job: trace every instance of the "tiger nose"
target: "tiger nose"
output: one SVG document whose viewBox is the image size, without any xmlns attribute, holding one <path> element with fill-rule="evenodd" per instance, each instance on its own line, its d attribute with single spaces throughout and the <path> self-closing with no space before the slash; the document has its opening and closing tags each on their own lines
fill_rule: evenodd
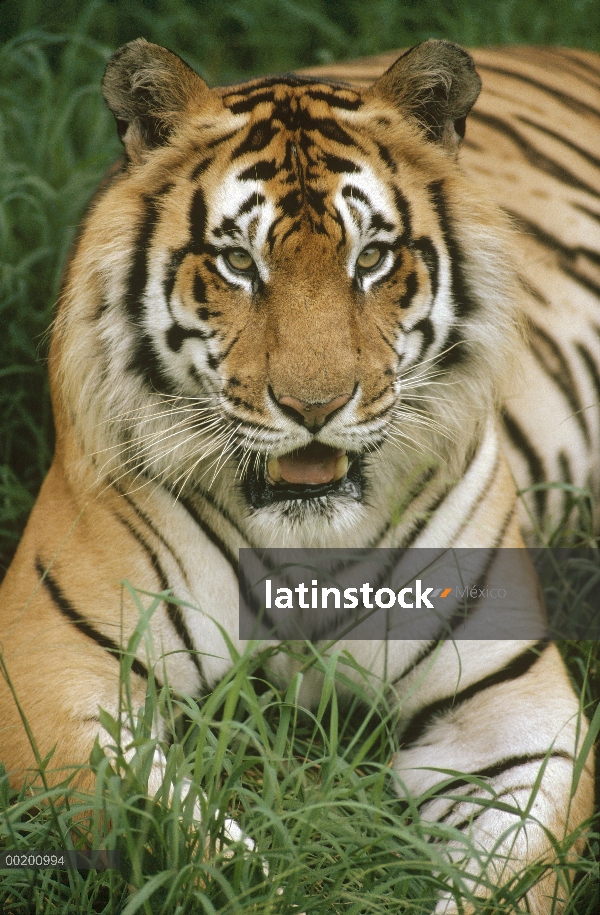
<svg viewBox="0 0 600 915">
<path fill-rule="evenodd" d="M 304 402 L 292 396 L 285 395 L 277 399 L 281 407 L 289 408 L 285 412 L 291 411 L 292 418 L 310 428 L 321 427 L 331 415 L 342 407 L 350 400 L 351 394 L 340 395 L 325 403 L 310 403 Z"/>
</svg>

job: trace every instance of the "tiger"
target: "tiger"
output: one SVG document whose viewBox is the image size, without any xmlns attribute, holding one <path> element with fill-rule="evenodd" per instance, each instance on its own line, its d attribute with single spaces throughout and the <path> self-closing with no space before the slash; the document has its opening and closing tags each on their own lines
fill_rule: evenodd
<svg viewBox="0 0 600 915">
<path fill-rule="evenodd" d="M 65 270 L 50 345 L 49 372 L 56 432 L 56 453 L 1 591 L 0 755 L 16 786 L 36 764 L 22 715 L 43 758 L 51 751 L 55 770 L 86 762 L 96 739 L 110 746 L 98 709 L 118 717 L 119 661 L 140 619 L 125 579 L 146 593 L 177 596 L 160 604 L 150 622 L 155 655 L 141 642 L 131 662 L 132 706 L 143 705 L 150 668 L 178 694 L 204 695 L 232 665 L 226 639 L 243 653 L 238 627 L 238 552 L 242 547 L 488 548 L 485 583 L 501 575 L 503 550 L 547 534 L 551 520 L 564 511 L 563 494 L 537 485 L 560 477 L 574 487 L 598 488 L 600 324 L 597 251 L 599 59 L 589 52 L 518 48 L 469 52 L 434 38 L 401 54 L 212 89 L 174 53 L 139 38 L 117 51 L 108 62 L 101 88 L 125 152 L 101 184 L 83 218 Z M 552 860 L 552 842 L 577 829 L 593 810 L 593 761 L 588 756 L 572 798 L 573 767 L 587 728 L 556 646 L 542 637 L 502 640 L 343 640 L 339 645 L 398 697 L 400 750 L 392 761 L 400 791 L 423 801 L 422 816 L 466 832 L 482 854 L 461 863 L 478 896 L 527 863 Z M 486 791 L 431 793 L 446 778 L 439 760 L 529 813 L 478 803 Z M 562 892 L 545 870 L 522 904 L 539 915 L 563 910 Z M 270 671 L 284 684 L 299 670 L 297 656 L 273 651 Z M 522 574 L 534 614 L 544 615 L 537 585 L 523 549 Z M 322 681 L 315 667 L 304 676 L 301 700 L 308 707 L 318 702 Z M 436 901 L 436 914 L 472 910 L 449 890 Z M 482 872 L 481 859 L 494 850 L 506 861 L 499 873 Z M 533 491 L 521 517 L 515 483 Z"/>
</svg>

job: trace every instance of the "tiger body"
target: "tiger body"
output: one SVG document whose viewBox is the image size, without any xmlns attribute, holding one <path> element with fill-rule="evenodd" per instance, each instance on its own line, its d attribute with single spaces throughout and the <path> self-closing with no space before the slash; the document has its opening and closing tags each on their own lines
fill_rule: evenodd
<svg viewBox="0 0 600 915">
<path fill-rule="evenodd" d="M 133 703 L 143 701 L 148 665 L 178 693 L 201 695 L 219 680 L 232 662 L 216 619 L 239 650 L 237 552 L 240 547 L 521 547 L 516 489 L 505 454 L 522 486 L 560 477 L 579 487 L 598 486 L 600 315 L 597 293 L 598 164 L 590 148 L 598 130 L 598 89 L 592 86 L 593 55 L 554 53 L 567 61 L 565 105 L 577 135 L 568 152 L 591 172 L 576 185 L 557 170 L 536 168 L 528 143 L 499 128 L 499 118 L 519 119 L 519 130 L 552 132 L 510 85 L 515 51 L 484 51 L 476 56 L 491 86 L 472 116 L 461 168 L 455 154 L 479 84 L 467 54 L 444 42 L 421 45 L 366 89 L 392 58 L 306 77 L 272 78 L 212 91 L 171 53 L 139 41 L 117 53 L 107 68 L 103 89 L 123 139 L 127 159 L 105 182 L 86 215 L 65 275 L 49 359 L 57 437 L 56 456 L 2 589 L 0 609 L 3 659 L 43 757 L 55 744 L 54 767 L 85 761 L 100 730 L 98 707 L 118 714 L 119 655 L 139 621 L 139 611 L 123 579 L 148 592 L 172 591 L 183 604 L 162 603 L 150 620 L 155 656 L 141 648 L 132 666 Z M 479 773 L 525 807 L 542 764 L 545 768 L 528 827 L 509 839 L 512 859 L 522 863 L 548 854 L 547 829 L 559 838 L 591 812 L 592 768 L 588 759 L 575 797 L 569 801 L 573 762 L 583 732 L 578 703 L 554 645 L 517 638 L 497 643 L 447 643 L 345 641 L 344 646 L 376 679 L 386 675 L 401 696 L 404 745 L 394 764 L 407 790 L 417 796 L 446 777 L 436 767 Z M 481 847 L 490 849 L 515 822 L 515 815 L 446 798 L 429 801 L 423 816 L 469 826 Z M 15 702 L 0 678 L 0 757 L 18 781 L 34 760 Z M 551 493 L 531 500 L 529 527 L 539 529 L 562 509 L 562 494 Z M 514 194 L 515 146 L 532 165 L 526 193 Z M 550 912 L 551 885 L 542 883 L 527 895 L 532 912 Z M 299 663 L 283 652 L 273 657 L 275 675 L 289 681 Z M 505 205 L 535 231 L 516 237 L 496 203 Z M 522 350 L 522 312 L 533 322 L 533 349 Z M 319 675 L 305 677 L 305 702 L 319 701 Z M 501 560 L 493 560 L 486 581 L 500 577 Z M 547 71 L 553 52 L 540 52 L 540 66 Z M 530 605 L 541 613 L 533 578 Z M 450 898 L 439 900 L 439 911 L 454 911 Z"/>
</svg>

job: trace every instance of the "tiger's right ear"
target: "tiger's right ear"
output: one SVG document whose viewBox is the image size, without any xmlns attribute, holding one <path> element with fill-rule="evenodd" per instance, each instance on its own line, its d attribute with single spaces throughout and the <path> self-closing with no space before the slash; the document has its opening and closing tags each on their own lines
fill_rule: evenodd
<svg viewBox="0 0 600 915">
<path fill-rule="evenodd" d="M 207 85 L 180 57 L 164 48 L 140 38 L 118 49 L 108 62 L 102 82 L 102 91 L 105 101 L 115 118 L 119 136 L 131 161 L 140 161 L 148 150 L 165 144 L 173 130 L 182 119 L 190 105 L 192 98 L 197 99 L 210 91 Z"/>
</svg>

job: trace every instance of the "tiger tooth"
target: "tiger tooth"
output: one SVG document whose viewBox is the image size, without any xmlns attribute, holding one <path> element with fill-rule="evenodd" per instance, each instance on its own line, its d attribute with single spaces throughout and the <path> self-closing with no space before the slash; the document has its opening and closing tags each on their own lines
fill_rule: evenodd
<svg viewBox="0 0 600 915">
<path fill-rule="evenodd" d="M 282 478 L 278 459 L 275 456 L 269 459 L 267 466 L 268 475 L 273 482 L 276 483 L 280 482 Z"/>
<path fill-rule="evenodd" d="M 345 454 L 340 456 L 337 460 L 335 468 L 335 472 L 333 477 L 333 481 L 336 481 L 342 478 L 346 473 L 348 469 L 349 463 L 348 456 Z"/>
</svg>

